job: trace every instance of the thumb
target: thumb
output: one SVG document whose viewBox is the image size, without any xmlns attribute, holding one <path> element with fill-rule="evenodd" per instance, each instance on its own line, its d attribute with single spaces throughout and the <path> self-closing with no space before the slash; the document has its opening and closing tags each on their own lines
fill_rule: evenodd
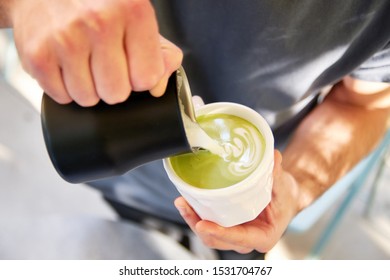
<svg viewBox="0 0 390 280">
<path fill-rule="evenodd" d="M 160 44 L 163 55 L 164 62 L 165 66 L 165 72 L 162 78 L 155 87 L 150 90 L 151 95 L 156 96 L 154 97 L 159 97 L 163 95 L 166 89 L 169 77 L 171 76 L 173 72 L 177 70 L 180 66 L 182 62 L 183 58 L 183 54 L 180 48 L 179 48 L 174 44 L 166 39 L 160 35 Z"/>
</svg>

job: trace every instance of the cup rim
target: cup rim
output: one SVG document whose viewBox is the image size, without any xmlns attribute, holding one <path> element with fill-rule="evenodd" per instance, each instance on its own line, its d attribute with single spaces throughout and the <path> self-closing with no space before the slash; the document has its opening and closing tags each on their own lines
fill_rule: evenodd
<svg viewBox="0 0 390 280">
<path fill-rule="evenodd" d="M 215 189 L 204 189 L 193 186 L 186 182 L 177 175 L 172 166 L 169 158 L 163 158 L 163 164 L 165 169 L 169 177 L 175 185 L 180 184 L 179 190 L 182 190 L 188 193 L 191 193 L 197 196 L 210 198 L 214 197 L 220 197 L 225 194 L 230 196 L 232 193 L 241 192 L 248 188 L 252 188 L 250 182 L 263 175 L 267 170 L 270 164 L 273 164 L 274 142 L 273 134 L 269 125 L 263 117 L 257 112 L 251 108 L 244 105 L 230 102 L 217 102 L 204 105 L 196 110 L 196 116 L 211 112 L 216 114 L 221 113 L 237 116 L 247 120 L 249 119 L 257 119 L 255 124 L 252 120 L 248 120 L 252 123 L 260 130 L 265 140 L 265 147 L 262 161 L 250 175 L 241 181 L 237 183 L 227 187 Z M 234 108 L 234 112 L 230 112 L 232 107 Z M 248 181 L 248 185 L 244 183 Z"/>
</svg>

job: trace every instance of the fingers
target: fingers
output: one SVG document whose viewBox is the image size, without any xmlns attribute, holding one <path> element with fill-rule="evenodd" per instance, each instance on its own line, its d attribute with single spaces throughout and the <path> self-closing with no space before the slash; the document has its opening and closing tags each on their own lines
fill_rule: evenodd
<svg viewBox="0 0 390 280">
<path fill-rule="evenodd" d="M 125 35 L 125 44 L 128 57 L 128 63 L 130 70 L 130 79 L 134 91 L 143 91 L 151 89 L 160 81 L 163 76 L 165 71 L 165 67 L 163 59 L 162 51 L 160 47 L 160 39 L 156 20 L 153 9 L 149 1 L 129 1 L 128 9 L 132 12 L 128 14 L 126 26 L 128 26 Z"/>
<path fill-rule="evenodd" d="M 183 54 L 180 48 L 175 45 L 160 35 L 160 45 L 162 52 L 165 67 L 165 71 L 162 77 L 158 83 L 149 91 L 153 96 L 158 97 L 162 96 L 164 94 L 169 78 L 172 74 L 175 71 L 179 68 L 182 63 L 183 58 Z"/>
<path fill-rule="evenodd" d="M 28 73 L 35 78 L 42 89 L 51 96 L 51 98 L 60 104 L 65 104 L 69 103 L 73 100 L 69 95 L 66 89 L 62 78 L 62 74 L 61 70 L 54 61 L 50 61 L 49 58 L 47 62 L 43 65 L 39 63 L 34 63 L 29 61 L 25 61 L 23 66 L 27 73 Z"/>
<path fill-rule="evenodd" d="M 225 228 L 218 225 L 214 223 L 207 221 L 200 221 L 196 226 L 196 233 L 201 239 L 205 245 L 211 248 L 222 250 L 233 250 L 237 252 L 242 254 L 247 253 L 253 251 L 254 247 L 247 243 L 248 236 L 244 235 L 240 235 L 242 237 L 237 238 L 238 235 L 235 234 L 235 228 Z"/>
<path fill-rule="evenodd" d="M 295 212 L 294 207 L 290 206 L 296 204 L 290 197 L 290 189 L 292 185 L 291 177 L 287 176 L 286 172 L 283 172 L 282 163 L 282 157 L 279 151 L 275 149 L 274 158 L 274 175 L 276 178 L 275 182 L 281 186 L 274 186 L 275 191 L 279 192 L 275 195 L 274 193 L 273 201 L 260 213 L 258 217 L 249 222 L 235 226 L 226 228 L 212 222 L 200 219 L 185 200 L 181 197 L 176 200 L 175 204 L 185 220 L 193 231 L 202 241 L 206 245 L 211 248 L 222 250 L 233 250 L 240 253 L 248 253 L 254 250 L 261 252 L 267 252 L 273 247 L 280 238 L 290 222 L 292 216 L 290 212 Z"/>
<path fill-rule="evenodd" d="M 77 26 L 72 27 L 74 28 L 62 30 L 56 34 L 49 42 L 49 46 L 52 50 L 56 50 L 56 60 L 61 71 L 62 77 L 57 77 L 62 80 L 66 90 L 66 94 L 70 96 L 72 100 L 83 106 L 93 106 L 100 100 L 96 92 L 95 87 L 89 65 L 90 54 L 89 43 L 81 31 Z M 54 94 L 55 91 L 51 91 L 46 89 L 48 93 Z M 74 30 L 70 34 L 69 30 Z M 74 40 L 74 38 L 78 38 L 78 40 Z"/>
<path fill-rule="evenodd" d="M 190 227 L 192 231 L 196 233 L 195 227 L 197 222 L 201 221 L 200 220 L 199 216 L 197 215 L 183 197 L 178 197 L 174 202 L 175 207 L 176 207 L 183 218 L 189 226 Z"/>
<path fill-rule="evenodd" d="M 99 0 L 87 0 L 82 3 L 74 2 L 69 3 L 55 2 L 37 7 L 26 1 L 25 8 L 29 23 L 36 23 L 27 25 L 22 21 L 18 22 L 14 28 L 17 46 L 22 63 L 26 71 L 37 80 L 45 92 L 59 103 L 67 103 L 73 100 L 83 106 L 94 106 L 100 99 L 109 104 L 113 104 L 121 102 L 127 99 L 131 91 L 144 91 L 149 90 L 153 96 L 161 96 L 164 92 L 170 75 L 181 65 L 182 53 L 175 45 L 160 36 L 155 13 L 150 1 L 144 0 Z M 42 13 L 29 12 L 32 9 L 44 9 Z"/>
<path fill-rule="evenodd" d="M 254 227 L 250 227 L 250 230 L 247 231 L 244 226 L 238 226 L 229 228 L 225 228 L 209 221 L 201 220 L 197 214 L 196 214 L 183 197 L 180 197 L 175 200 L 174 204 L 183 218 L 187 223 L 191 229 L 202 241 L 206 245 L 211 248 L 222 250 L 234 250 L 240 253 L 249 253 L 259 246 L 257 244 L 262 238 L 263 233 Z"/>
<path fill-rule="evenodd" d="M 240 246 L 231 246 L 233 245 L 224 241 L 220 241 L 215 233 L 219 231 L 218 225 L 207 221 L 202 221 L 189 205 L 183 197 L 178 197 L 174 203 L 179 212 L 191 229 L 192 231 L 200 237 L 204 244 L 211 248 L 223 250 L 233 250 L 233 248 L 241 251 L 242 250 L 247 249 Z"/>
<path fill-rule="evenodd" d="M 211 222 L 206 221 L 200 222 L 197 224 L 196 228 L 198 235 L 206 245 L 211 246 L 214 248 L 225 250 L 227 249 L 236 251 L 240 253 L 248 253 L 254 250 L 261 252 L 266 252 L 274 245 L 275 239 L 272 227 L 265 226 L 260 220 L 254 220 L 254 221 L 231 227 L 227 228 L 223 227 Z"/>
<path fill-rule="evenodd" d="M 100 32 L 94 33 L 91 39 L 93 47 L 90 59 L 90 65 L 93 78 L 92 77 L 96 91 L 96 95 L 101 99 L 108 104 L 115 104 L 125 101 L 129 96 L 132 89 L 129 77 L 129 71 L 127 55 L 123 45 L 124 28 L 120 23 L 114 21 L 99 28 Z"/>
</svg>

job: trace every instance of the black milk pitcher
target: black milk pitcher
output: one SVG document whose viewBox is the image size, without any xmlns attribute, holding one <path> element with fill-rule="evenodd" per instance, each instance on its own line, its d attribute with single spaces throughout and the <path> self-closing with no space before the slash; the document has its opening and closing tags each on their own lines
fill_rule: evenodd
<svg viewBox="0 0 390 280">
<path fill-rule="evenodd" d="M 196 122 L 190 89 L 184 69 L 180 67 L 169 79 L 165 94 L 158 98 L 151 96 L 149 92 L 132 92 L 127 101 L 114 105 L 109 105 L 101 101 L 94 107 L 83 107 L 73 102 L 66 105 L 58 104 L 45 94 L 42 99 L 41 118 L 44 139 L 49 156 L 56 170 L 63 179 L 71 183 L 82 183 L 124 174 L 134 168 L 149 162 L 182 153 L 190 152 L 198 148 L 190 145 L 185 128 Z"/>
</svg>

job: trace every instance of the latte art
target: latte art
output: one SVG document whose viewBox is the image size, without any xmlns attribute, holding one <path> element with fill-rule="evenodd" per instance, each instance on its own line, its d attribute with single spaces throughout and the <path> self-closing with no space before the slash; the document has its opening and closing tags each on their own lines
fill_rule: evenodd
<svg viewBox="0 0 390 280">
<path fill-rule="evenodd" d="M 198 122 L 202 129 L 215 141 L 223 148 L 213 153 L 208 150 L 202 150 L 194 154 L 193 153 L 177 156 L 170 159 L 173 168 L 179 177 L 191 185 L 201 188 L 221 188 L 230 186 L 241 181 L 250 175 L 260 163 L 263 157 L 265 145 L 264 138 L 257 128 L 249 122 L 239 117 L 225 114 L 216 114 L 198 117 Z"/>
<path fill-rule="evenodd" d="M 261 138 L 258 137 L 259 132 L 255 127 L 251 126 L 244 126 L 244 127 L 233 129 L 233 132 L 231 136 L 231 143 L 226 143 L 222 144 L 226 154 L 225 153 L 224 159 L 228 164 L 228 170 L 231 175 L 240 177 L 245 176 L 253 172 L 253 171 L 258 165 L 261 160 L 262 153 L 258 152 L 256 154 L 256 147 L 262 147 Z"/>
</svg>

